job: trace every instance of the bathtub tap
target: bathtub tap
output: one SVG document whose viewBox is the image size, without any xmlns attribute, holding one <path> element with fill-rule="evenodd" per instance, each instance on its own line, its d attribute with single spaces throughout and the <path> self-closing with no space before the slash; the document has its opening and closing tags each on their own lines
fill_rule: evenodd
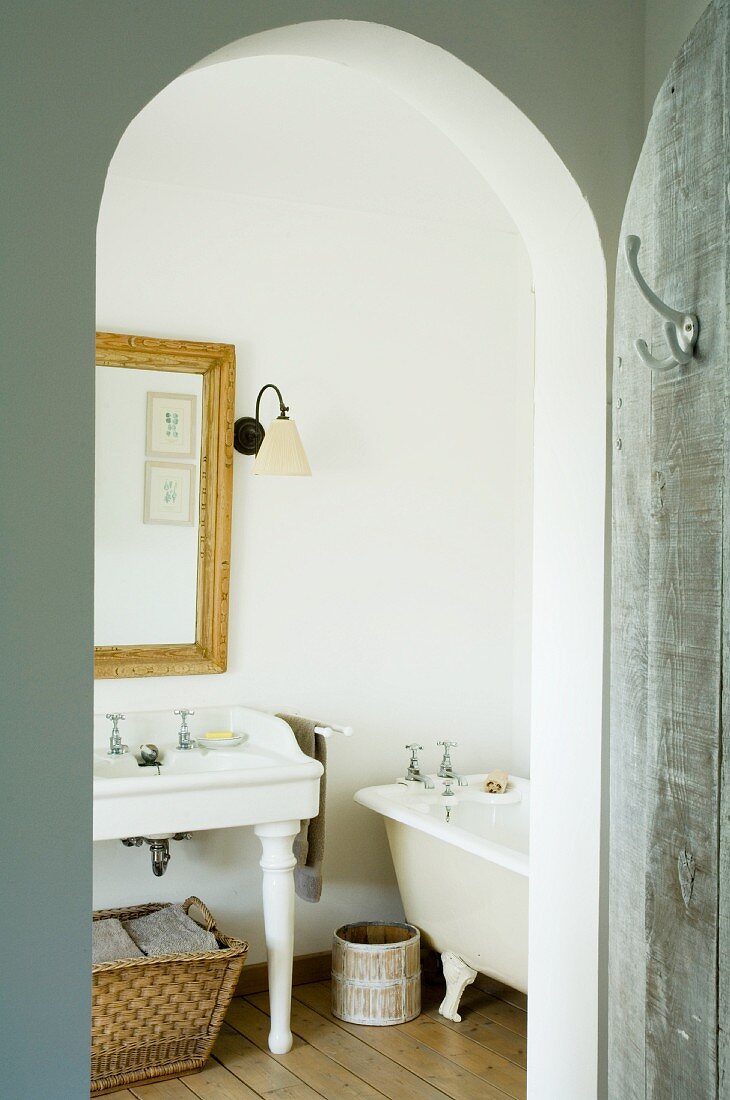
<svg viewBox="0 0 730 1100">
<path fill-rule="evenodd" d="M 422 745 L 414 743 L 405 746 L 411 753 L 411 758 L 404 779 L 407 782 L 411 782 L 422 783 L 426 789 L 434 789 L 434 784 L 428 775 L 424 775 L 421 771 L 417 755 L 418 751 L 423 749 Z"/>
<path fill-rule="evenodd" d="M 443 779 L 456 780 L 459 786 L 468 786 L 468 781 L 462 776 L 454 772 L 450 755 L 450 748 L 459 746 L 457 742 L 447 740 L 437 741 L 437 746 L 442 746 L 444 749 L 443 757 L 438 772 L 438 776 Z"/>
</svg>

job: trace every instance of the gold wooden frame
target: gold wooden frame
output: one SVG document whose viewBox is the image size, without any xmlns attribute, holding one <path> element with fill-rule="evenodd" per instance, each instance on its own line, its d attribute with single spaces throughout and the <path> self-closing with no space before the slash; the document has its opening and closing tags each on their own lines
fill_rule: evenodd
<svg viewBox="0 0 730 1100">
<path fill-rule="evenodd" d="M 203 375 L 199 510 L 199 552 L 197 582 L 196 641 L 184 644 L 104 646 L 95 648 L 94 678 L 136 677 L 222 673 L 227 667 L 228 615 L 233 467 L 233 438 L 235 375 L 235 349 L 233 345 L 157 339 L 98 331 L 96 335 L 96 363 L 103 366 L 170 371 Z"/>
</svg>

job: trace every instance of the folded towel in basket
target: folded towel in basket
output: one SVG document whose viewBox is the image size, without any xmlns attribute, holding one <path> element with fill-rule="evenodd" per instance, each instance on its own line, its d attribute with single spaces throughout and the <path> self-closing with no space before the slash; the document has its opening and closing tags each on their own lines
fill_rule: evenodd
<svg viewBox="0 0 730 1100">
<path fill-rule="evenodd" d="M 175 904 L 126 922 L 122 925 L 144 954 L 150 956 L 216 951 L 219 945 L 213 933 L 205 930 L 185 913 L 181 905 Z"/>
<path fill-rule="evenodd" d="M 92 928 L 92 964 L 104 963 L 133 957 L 142 956 L 142 952 L 124 929 L 120 921 L 115 918 L 106 918 L 93 921 Z"/>
<path fill-rule="evenodd" d="M 326 739 L 315 734 L 315 727 L 321 723 L 294 715 L 278 714 L 291 728 L 302 752 L 320 762 L 325 769 L 320 780 L 319 812 L 315 818 L 302 821 L 300 831 L 293 844 L 293 852 L 298 861 L 294 871 L 295 892 L 300 899 L 315 903 L 320 900 L 322 889 L 322 864 L 324 852 L 325 832 L 326 760 Z"/>
</svg>

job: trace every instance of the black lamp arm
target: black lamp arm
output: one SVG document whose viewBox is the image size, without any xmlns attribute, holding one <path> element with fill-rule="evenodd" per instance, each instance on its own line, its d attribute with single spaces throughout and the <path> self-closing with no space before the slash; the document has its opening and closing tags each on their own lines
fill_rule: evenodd
<svg viewBox="0 0 730 1100">
<path fill-rule="evenodd" d="M 273 389 L 278 396 L 280 408 L 280 418 L 286 419 L 289 408 L 284 403 L 283 397 L 280 390 L 275 384 L 270 383 L 263 386 L 257 397 L 255 411 L 255 420 L 260 423 L 259 412 L 261 398 L 267 389 Z"/>
</svg>

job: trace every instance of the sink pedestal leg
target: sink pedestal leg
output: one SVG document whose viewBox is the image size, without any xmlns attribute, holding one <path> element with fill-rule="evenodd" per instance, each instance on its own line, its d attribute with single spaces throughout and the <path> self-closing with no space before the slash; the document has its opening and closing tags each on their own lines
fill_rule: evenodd
<svg viewBox="0 0 730 1100">
<path fill-rule="evenodd" d="M 292 849 L 293 842 L 300 828 L 300 821 L 289 821 L 255 825 L 255 831 L 261 840 L 262 854 L 260 865 L 263 871 L 263 903 L 268 966 L 271 1029 L 269 1035 L 269 1049 L 276 1054 L 286 1054 L 292 1047 L 292 1036 L 290 1026 L 294 924 L 294 887 L 293 872 L 296 862 Z"/>
</svg>

